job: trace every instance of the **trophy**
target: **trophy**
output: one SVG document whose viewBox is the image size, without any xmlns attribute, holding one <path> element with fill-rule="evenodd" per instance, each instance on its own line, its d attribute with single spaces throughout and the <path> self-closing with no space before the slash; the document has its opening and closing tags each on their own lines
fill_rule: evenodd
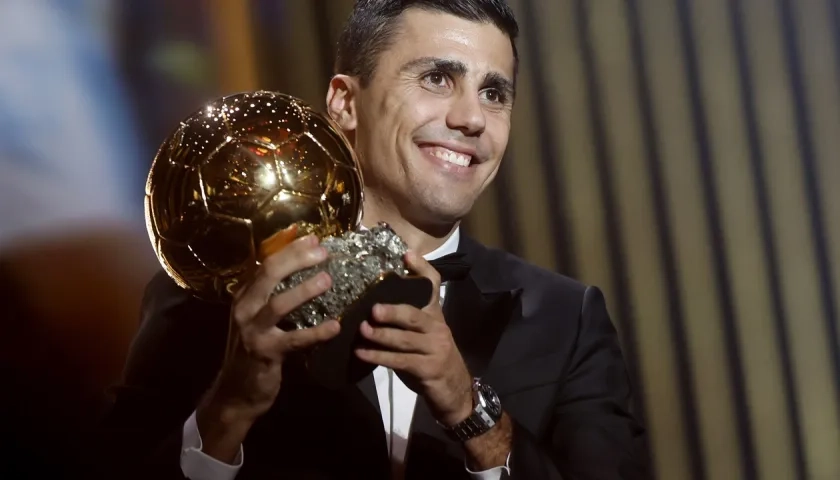
<svg viewBox="0 0 840 480">
<path fill-rule="evenodd" d="M 316 234 L 329 253 L 328 259 L 317 266 L 297 272 L 277 285 L 274 294 L 290 289 L 320 271 L 327 271 L 334 281 L 330 290 L 298 307 L 277 325 L 284 330 L 310 328 L 330 319 L 337 319 L 342 326 L 339 336 L 307 353 L 304 363 L 315 381 L 329 388 L 337 388 L 365 377 L 374 368 L 354 357 L 353 347 L 364 341 L 358 331 L 376 303 L 410 304 L 422 309 L 432 298 L 432 284 L 428 279 L 411 275 L 403 260 L 407 245 L 386 223 L 368 229 L 362 228 L 363 182 L 358 160 L 346 137 L 330 118 L 317 112 L 298 98 L 277 92 L 259 91 L 221 97 L 184 119 L 161 145 L 153 161 L 146 183 L 145 212 L 147 228 L 155 253 L 166 273 L 182 288 L 205 301 L 231 303 L 234 293 L 248 282 L 261 261 L 303 234 Z"/>
</svg>

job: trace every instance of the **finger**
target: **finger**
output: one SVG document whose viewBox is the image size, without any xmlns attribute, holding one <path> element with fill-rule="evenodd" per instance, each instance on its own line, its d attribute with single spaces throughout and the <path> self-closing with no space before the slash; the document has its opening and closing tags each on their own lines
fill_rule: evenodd
<svg viewBox="0 0 840 480">
<path fill-rule="evenodd" d="M 341 327 L 338 321 L 334 320 L 329 320 L 313 327 L 287 332 L 282 332 L 277 350 L 282 354 L 304 350 L 329 340 L 339 334 Z"/>
<path fill-rule="evenodd" d="M 245 323 L 255 316 L 262 308 L 278 283 L 292 273 L 318 264 L 327 258 L 327 253 L 319 244 L 317 237 L 310 235 L 296 240 L 278 252 L 271 255 L 262 263 L 252 281 L 236 299 L 232 311 L 233 317 L 240 323 Z"/>
<path fill-rule="evenodd" d="M 280 320 L 303 304 L 327 291 L 332 285 L 332 280 L 329 274 L 321 271 L 293 288 L 272 297 L 268 301 L 252 320 L 248 322 L 248 326 L 263 329 L 274 327 Z"/>
<path fill-rule="evenodd" d="M 406 372 L 418 377 L 421 370 L 422 363 L 426 360 L 427 356 L 422 354 L 412 353 L 393 352 L 373 349 L 358 349 L 354 352 L 359 359 L 368 363 L 381 366 L 402 372 Z"/>
<path fill-rule="evenodd" d="M 287 332 L 277 328 L 273 328 L 249 335 L 244 336 L 244 343 L 249 352 L 257 357 L 277 361 L 282 359 L 288 353 L 299 350 L 304 350 L 319 343 L 333 339 L 340 331 L 340 324 L 334 320 L 330 320 L 315 327 Z"/>
<path fill-rule="evenodd" d="M 282 337 L 285 332 L 277 328 L 256 332 L 243 332 L 242 337 L 243 343 L 248 351 L 257 358 L 275 360 L 281 360 L 282 356 L 279 350 L 279 346 L 283 340 Z"/>
<path fill-rule="evenodd" d="M 260 243 L 257 254 L 260 262 L 264 262 L 266 258 L 275 253 L 278 252 L 295 241 L 299 229 L 298 224 L 293 224 L 285 229 L 277 232 Z"/>
<path fill-rule="evenodd" d="M 292 274 L 303 269 L 314 266 L 326 260 L 328 253 L 320 244 L 319 239 L 313 235 L 308 235 L 295 241 L 275 253 L 268 256 L 262 263 L 253 286 L 254 294 L 265 299 L 273 292 L 277 284 Z"/>
<path fill-rule="evenodd" d="M 419 275 L 429 278 L 433 282 L 436 287 L 440 287 L 441 280 L 439 271 L 420 255 L 410 250 L 405 256 L 405 260 L 408 267 Z"/>
<path fill-rule="evenodd" d="M 372 313 L 373 319 L 377 322 L 384 325 L 395 327 L 422 333 L 428 331 L 428 316 L 418 309 L 410 305 L 398 305 L 376 304 L 373 308 Z"/>
<path fill-rule="evenodd" d="M 418 274 L 431 280 L 433 284 L 433 293 L 431 301 L 428 305 L 439 305 L 439 300 L 441 280 L 440 274 L 434 266 L 433 266 L 421 256 L 410 250 L 405 256 L 405 260 L 408 268 Z"/>
<path fill-rule="evenodd" d="M 400 329 L 385 327 L 375 327 L 365 320 L 360 327 L 360 331 L 365 338 L 384 348 L 389 350 L 407 353 L 431 353 L 426 336 L 420 333 Z"/>
</svg>

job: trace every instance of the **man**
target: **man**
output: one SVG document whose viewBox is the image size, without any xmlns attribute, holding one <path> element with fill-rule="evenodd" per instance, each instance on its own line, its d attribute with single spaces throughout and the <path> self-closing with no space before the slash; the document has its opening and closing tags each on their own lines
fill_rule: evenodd
<svg viewBox="0 0 840 480">
<path fill-rule="evenodd" d="M 285 293 L 270 297 L 273 286 L 291 273 L 324 260 L 326 253 L 312 237 L 301 238 L 266 260 L 252 282 L 238 293 L 230 311 L 189 298 L 162 274 L 150 284 L 143 321 L 111 419 L 117 461 L 153 466 L 154 478 L 230 479 L 235 478 L 313 478 L 636 479 L 645 477 L 642 431 L 627 409 L 631 394 L 617 339 L 599 290 L 534 267 L 509 254 L 489 249 L 460 234 L 458 224 L 496 174 L 508 140 L 515 89 L 517 24 L 509 8 L 500 0 L 365 0 L 357 2 L 340 43 L 336 74 L 328 86 L 327 111 L 348 136 L 359 155 L 366 183 L 365 226 L 387 221 L 413 250 L 405 259 L 413 270 L 440 285 L 442 278 L 427 261 L 457 251 L 472 268 L 444 283 L 427 308 L 377 305 L 359 330 L 375 347 L 356 350 L 358 358 L 378 366 L 371 376 L 340 392 L 328 392 L 298 378 L 284 364 L 291 354 L 333 338 L 342 327 L 334 320 L 308 330 L 284 332 L 274 327 L 282 316 L 330 287 L 332 279 L 322 274 Z"/>
</svg>

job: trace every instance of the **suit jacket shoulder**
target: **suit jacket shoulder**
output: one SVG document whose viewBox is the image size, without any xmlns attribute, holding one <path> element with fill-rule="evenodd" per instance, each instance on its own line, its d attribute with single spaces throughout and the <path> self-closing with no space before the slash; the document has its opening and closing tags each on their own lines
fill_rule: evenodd
<svg viewBox="0 0 840 480">
<path fill-rule="evenodd" d="M 569 478 L 638 479 L 647 478 L 647 448 L 644 438 L 644 430 L 632 413 L 632 389 L 615 328 L 608 314 L 605 299 L 598 288 L 537 266 L 507 252 L 486 247 L 471 239 L 465 239 L 464 248 L 473 264 L 473 278 L 483 292 L 514 292 L 519 301 L 496 348 L 485 379 L 497 388 L 503 404 L 515 422 L 512 468 L 517 478 Z"/>
<path fill-rule="evenodd" d="M 474 279 L 482 292 L 496 292 L 509 291 L 514 292 L 520 297 L 522 321 L 553 322 L 554 326 L 541 324 L 541 328 L 556 329 L 563 329 L 567 338 L 569 328 L 579 328 L 587 291 L 598 289 L 572 278 L 533 264 L 520 257 L 505 251 L 485 246 L 467 237 L 464 247 L 470 256 L 474 266 Z M 557 337 L 551 339 L 556 341 Z"/>
</svg>

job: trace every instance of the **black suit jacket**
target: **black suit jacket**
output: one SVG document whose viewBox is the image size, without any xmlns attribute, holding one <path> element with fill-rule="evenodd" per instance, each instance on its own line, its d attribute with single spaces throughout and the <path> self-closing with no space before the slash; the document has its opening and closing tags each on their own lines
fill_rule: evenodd
<svg viewBox="0 0 840 480">
<path fill-rule="evenodd" d="M 514 424 L 513 445 L 510 462 L 513 479 L 611 480 L 647 478 L 647 455 L 642 428 L 630 413 L 631 390 L 617 337 L 599 290 L 533 266 L 512 255 L 485 247 L 463 235 L 459 247 L 473 267 L 468 279 L 450 283 L 443 312 L 470 371 L 495 388 Z M 161 273 L 150 283 L 142 309 L 142 326 L 129 354 L 123 382 L 114 389 L 115 403 L 105 422 L 105 455 L 122 479 L 133 474 L 143 478 L 182 478 L 179 463 L 182 426 L 216 376 L 224 355 L 228 325 L 228 308 L 193 299 Z M 278 478 L 356 478 L 372 480 L 389 478 L 386 439 L 372 375 L 338 392 L 284 378 L 284 386 L 273 408 L 255 424 L 244 443 L 244 465 L 237 479 Z M 418 399 L 406 461 L 408 478 L 467 478 L 462 447 L 446 438 L 435 424 L 422 398 Z"/>
</svg>

